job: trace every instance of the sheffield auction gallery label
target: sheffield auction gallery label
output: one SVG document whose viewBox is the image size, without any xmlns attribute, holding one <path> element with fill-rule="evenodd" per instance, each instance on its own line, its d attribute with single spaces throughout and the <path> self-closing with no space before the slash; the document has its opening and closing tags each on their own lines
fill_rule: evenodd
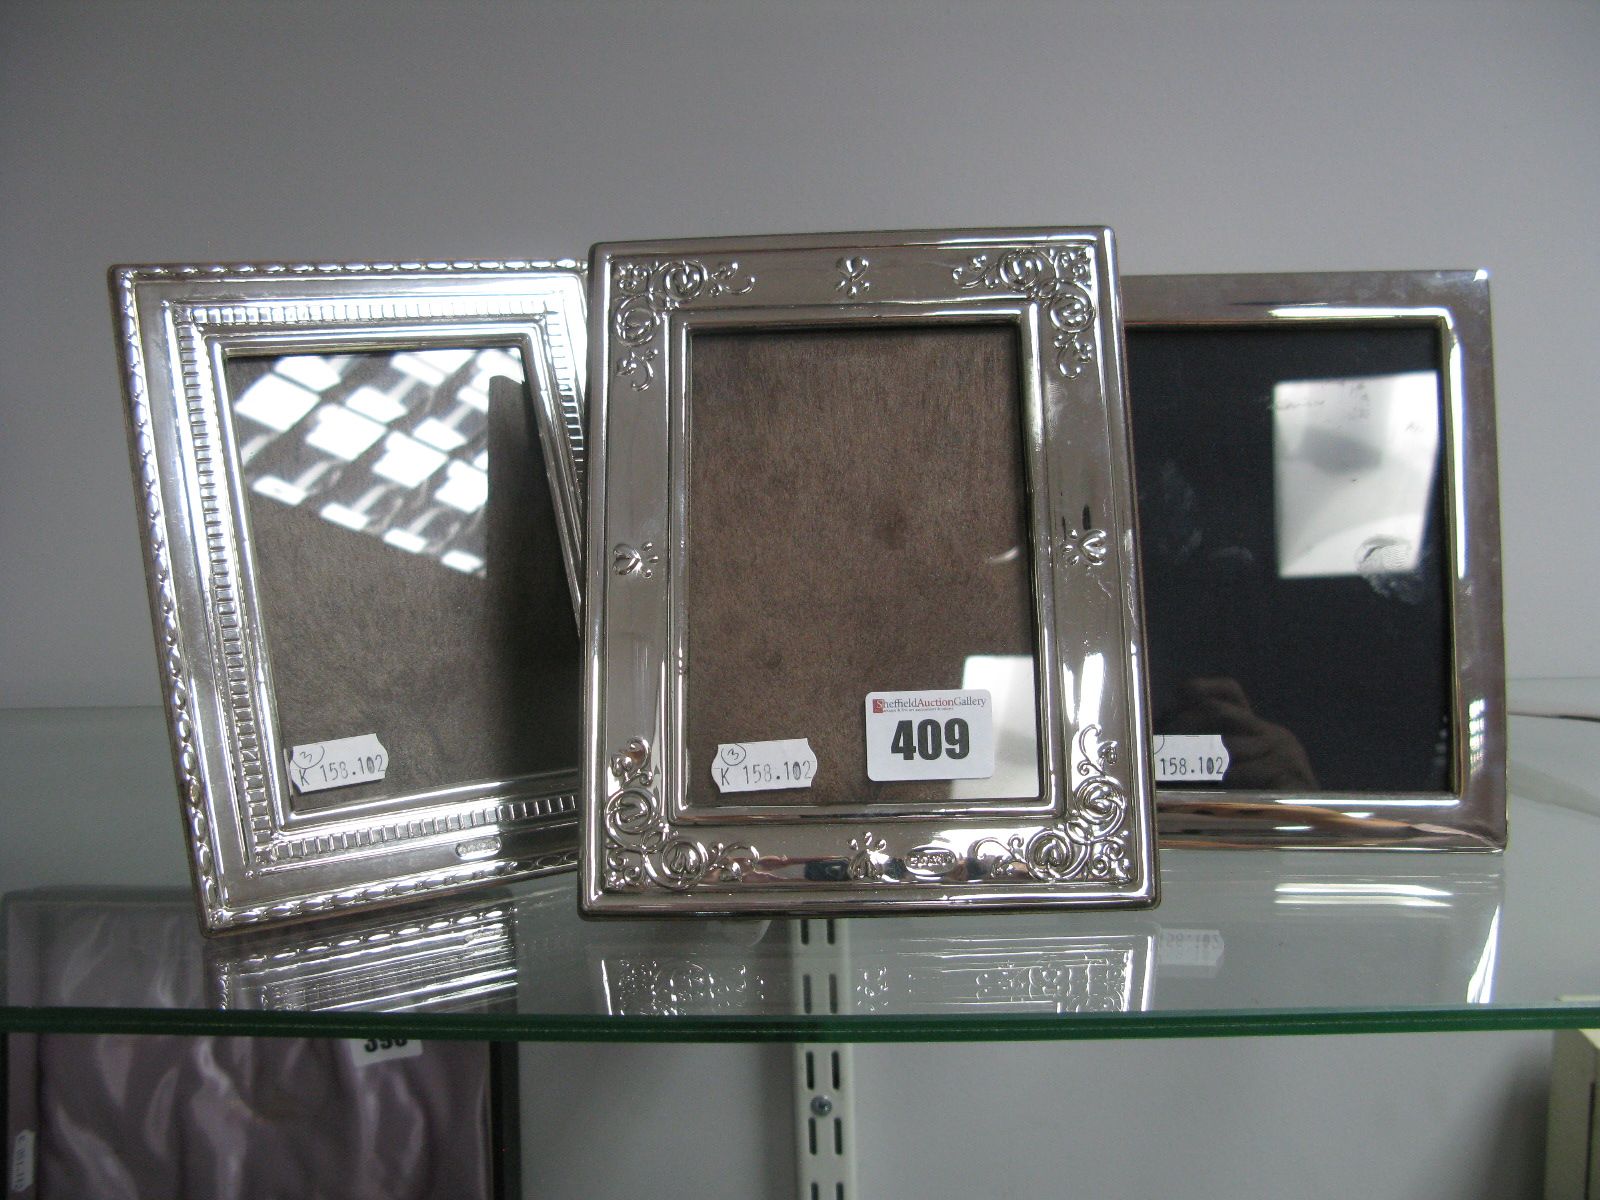
<svg viewBox="0 0 1600 1200">
<path fill-rule="evenodd" d="M 933 690 L 868 693 L 864 704 L 868 778 L 874 781 L 977 779 L 992 777 L 995 767 L 992 695 L 988 690 Z"/>
</svg>

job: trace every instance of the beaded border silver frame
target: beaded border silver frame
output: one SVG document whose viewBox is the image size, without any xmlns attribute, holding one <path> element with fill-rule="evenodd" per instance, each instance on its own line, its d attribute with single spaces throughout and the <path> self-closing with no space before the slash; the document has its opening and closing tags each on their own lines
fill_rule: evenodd
<svg viewBox="0 0 1600 1200">
<path fill-rule="evenodd" d="M 505 345 L 522 352 L 541 430 L 575 606 L 582 574 L 583 395 L 586 369 L 585 269 L 576 261 L 119 266 L 109 274 L 127 405 L 129 442 L 163 692 L 195 888 L 205 931 L 289 921 L 564 869 L 575 865 L 577 772 L 471 783 L 313 813 L 293 814 L 275 728 L 271 662 L 258 617 L 248 519 L 242 499 L 223 364 L 229 354 Z"/>
</svg>

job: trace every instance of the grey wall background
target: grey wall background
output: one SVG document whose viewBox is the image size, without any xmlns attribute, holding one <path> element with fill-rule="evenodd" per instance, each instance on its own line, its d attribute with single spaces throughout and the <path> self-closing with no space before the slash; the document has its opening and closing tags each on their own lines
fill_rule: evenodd
<svg viewBox="0 0 1600 1200">
<path fill-rule="evenodd" d="M 545 257 L 578 254 L 601 237 L 1105 221 L 1116 228 L 1125 272 L 1473 267 L 1493 270 L 1500 403 L 1508 648 L 1514 675 L 1600 674 L 1586 589 L 1600 571 L 1600 531 L 1587 502 L 1600 393 L 1600 244 L 1591 225 L 1600 199 L 1600 16 L 1593 1 L 1256 2 L 717 4 L 404 3 L 58 4 L 14 0 L 0 7 L 0 264 L 0 463 L 7 501 L 0 513 L 0 704 L 154 703 L 156 695 L 103 274 L 112 261 Z"/>
<path fill-rule="evenodd" d="M 858 1046 L 855 1050 L 859 1200 L 1042 1200 L 1533 1200 L 1538 1197 L 1548 1035 L 1450 1035 L 1101 1042 L 1030 1045 Z M 524 1193 L 530 1200 L 646 1196 L 677 1200 L 746 1200 L 793 1195 L 787 1047 L 531 1045 L 523 1049 Z"/>
<path fill-rule="evenodd" d="M 597 238 L 891 227 L 1106 222 L 1116 227 L 1126 272 L 1488 267 L 1494 274 L 1509 667 L 1514 676 L 1600 675 L 1589 592 L 1600 571 L 1589 467 L 1600 430 L 1600 270 L 1600 8 L 1591 0 L 1027 3 L 681 4 L 402 3 L 70 4 L 9 0 L 0 14 L 0 707 L 154 704 L 156 691 L 103 273 L 113 261 L 549 257 L 582 253 Z M 1109 1194 L 1112 1168 L 1132 1163 L 1137 1195 L 1495 1197 L 1537 1194 L 1544 1037 L 1492 1037 L 865 1049 L 863 1182 L 871 1196 L 947 1194 Z M 600 1179 L 665 1195 L 752 1196 L 775 1187 L 770 1157 L 751 1152 L 788 1081 L 768 1050 L 689 1047 L 567 1053 L 558 1066 L 585 1075 L 604 1100 L 635 1079 L 649 1100 L 624 1129 L 604 1115 L 529 1133 L 550 1195 L 604 1194 Z M 56 816 L 12 789 L 7 816 L 38 833 Z M 178 838 L 168 799 L 150 799 L 148 825 Z M 696 1113 L 679 1140 L 660 1136 L 686 1104 Z"/>
</svg>

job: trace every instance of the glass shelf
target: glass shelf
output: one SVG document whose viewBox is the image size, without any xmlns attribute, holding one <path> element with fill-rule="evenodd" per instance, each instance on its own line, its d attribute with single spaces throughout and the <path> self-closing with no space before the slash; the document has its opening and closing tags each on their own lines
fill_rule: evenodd
<svg viewBox="0 0 1600 1200">
<path fill-rule="evenodd" d="M 1146 912 L 939 915 L 799 921 L 732 920 L 588 921 L 577 916 L 573 876 L 275 933 L 202 938 L 186 887 L 159 717 L 152 709 L 0 714 L 0 758 L 7 762 L 8 849 L 0 853 L 4 906 L 4 999 L 0 1027 L 21 1030 L 366 1036 L 380 1031 L 417 1037 L 578 1040 L 969 1040 L 1275 1034 L 1600 1025 L 1600 942 L 1586 928 L 1600 907 L 1600 725 L 1567 719 L 1521 718 L 1512 721 L 1511 844 L 1507 853 L 1164 851 L 1161 907 Z"/>
</svg>

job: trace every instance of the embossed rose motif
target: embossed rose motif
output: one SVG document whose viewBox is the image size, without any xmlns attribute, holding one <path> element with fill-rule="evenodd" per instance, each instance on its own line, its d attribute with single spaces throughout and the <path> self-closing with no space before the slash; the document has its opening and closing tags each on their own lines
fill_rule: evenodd
<svg viewBox="0 0 1600 1200">
<path fill-rule="evenodd" d="M 1059 830 L 1051 828 L 1039 831 L 1027 842 L 1026 861 L 1030 873 L 1037 878 L 1053 882 L 1062 882 L 1075 876 L 1081 868 L 1085 855 L 1083 846 L 1076 844 Z"/>
<path fill-rule="evenodd" d="M 655 376 L 654 361 L 657 353 L 654 348 L 643 348 L 627 355 L 617 364 L 616 373 L 619 378 L 631 379 L 633 391 L 644 391 L 649 387 Z"/>
<path fill-rule="evenodd" d="M 678 838 L 665 845 L 660 852 L 659 859 L 662 873 L 672 882 L 687 883 L 699 879 L 705 872 L 707 857 L 705 849 L 693 840 Z"/>
<path fill-rule="evenodd" d="M 1108 535 L 1104 530 L 1093 528 L 1081 531 L 1068 527 L 1063 519 L 1063 535 L 1058 544 L 1058 552 L 1064 561 L 1070 565 L 1086 564 L 1091 567 L 1099 566 L 1105 562 L 1109 552 Z"/>
<path fill-rule="evenodd" d="M 618 848 L 607 851 L 605 860 L 607 887 L 615 889 L 639 886 L 643 881 L 643 866 L 642 857 L 636 852 Z"/>
<path fill-rule="evenodd" d="M 1127 813 L 1126 799 L 1120 787 L 1113 781 L 1103 776 L 1096 776 L 1081 783 L 1074 792 L 1072 806 L 1067 822 L 1069 831 L 1087 841 L 1099 840 L 1108 836 L 1121 826 Z"/>
<path fill-rule="evenodd" d="M 1084 334 L 1092 327 L 1096 314 L 1092 298 L 1086 288 L 1091 278 L 1091 256 L 1085 247 L 1018 247 L 1001 254 L 997 262 L 989 253 L 972 254 L 965 264 L 952 270 L 952 276 L 962 289 L 981 288 L 1015 290 L 1032 300 L 1046 305 L 1047 319 L 1054 330 L 1055 368 L 1065 379 L 1079 378 L 1095 356 L 1094 342 Z"/>
<path fill-rule="evenodd" d="M 844 292 L 848 297 L 853 297 L 870 290 L 872 285 L 865 277 L 870 261 L 863 256 L 846 256 L 838 259 L 835 265 L 843 277 L 835 284 L 836 290 Z"/>
<path fill-rule="evenodd" d="M 627 575 L 641 569 L 643 565 L 643 557 L 639 549 L 624 544 L 620 544 L 613 549 L 613 569 L 619 575 Z"/>
<path fill-rule="evenodd" d="M 653 543 L 648 541 L 637 547 L 622 542 L 613 547 L 612 556 L 612 569 L 617 575 L 625 577 L 636 573 L 647 580 L 653 576 L 654 568 L 660 561 L 660 555 L 656 553 Z"/>
<path fill-rule="evenodd" d="M 754 867 L 757 857 L 755 848 L 742 843 L 727 844 L 717 843 L 712 846 L 707 869 L 708 873 L 715 873 L 723 882 L 741 882 L 746 871 Z"/>
<path fill-rule="evenodd" d="M 1058 251 L 1058 265 L 1063 274 L 1080 283 L 1085 283 L 1089 280 L 1091 255 L 1088 249 L 1081 246 L 1075 246 Z"/>
<path fill-rule="evenodd" d="M 1012 836 L 1006 845 L 994 838 L 982 838 L 970 848 L 969 856 L 976 870 L 976 877 L 984 879 L 999 879 L 1012 877 L 1017 871 L 1026 871 L 1025 849 L 1021 836 Z"/>
<path fill-rule="evenodd" d="M 650 273 L 648 269 L 641 264 L 630 262 L 625 262 L 617 265 L 614 271 L 614 284 L 618 292 L 627 295 L 642 294 L 648 288 Z"/>
<path fill-rule="evenodd" d="M 1063 285 L 1064 291 L 1048 308 L 1049 319 L 1054 327 L 1065 332 L 1081 332 L 1087 329 L 1091 323 L 1094 315 L 1093 305 L 1088 295 L 1074 284 Z"/>
<path fill-rule="evenodd" d="M 1061 333 L 1055 340 L 1055 347 L 1057 354 L 1057 368 L 1066 378 L 1075 378 L 1081 375 L 1094 356 L 1093 344 L 1081 334 Z"/>
<path fill-rule="evenodd" d="M 1005 285 L 1032 297 L 1052 287 L 1057 279 L 1054 265 L 1044 253 L 1032 249 L 1012 251 L 1003 257 L 999 269 L 1001 278 Z"/>
<path fill-rule="evenodd" d="M 619 340 L 630 345 L 637 345 L 649 341 L 653 335 L 658 318 L 646 294 L 629 295 L 617 305 L 614 315 L 614 329 Z"/>
<path fill-rule="evenodd" d="M 657 272 L 656 285 L 667 307 L 672 308 L 694 301 L 705 289 L 709 276 L 706 268 L 702 263 L 686 260 L 679 260 L 662 265 Z"/>
<path fill-rule="evenodd" d="M 638 837 L 651 831 L 656 821 L 655 799 L 651 794 L 639 788 L 629 788 L 615 794 L 607 801 L 606 812 L 607 824 L 614 834 L 623 837 Z"/>
</svg>

